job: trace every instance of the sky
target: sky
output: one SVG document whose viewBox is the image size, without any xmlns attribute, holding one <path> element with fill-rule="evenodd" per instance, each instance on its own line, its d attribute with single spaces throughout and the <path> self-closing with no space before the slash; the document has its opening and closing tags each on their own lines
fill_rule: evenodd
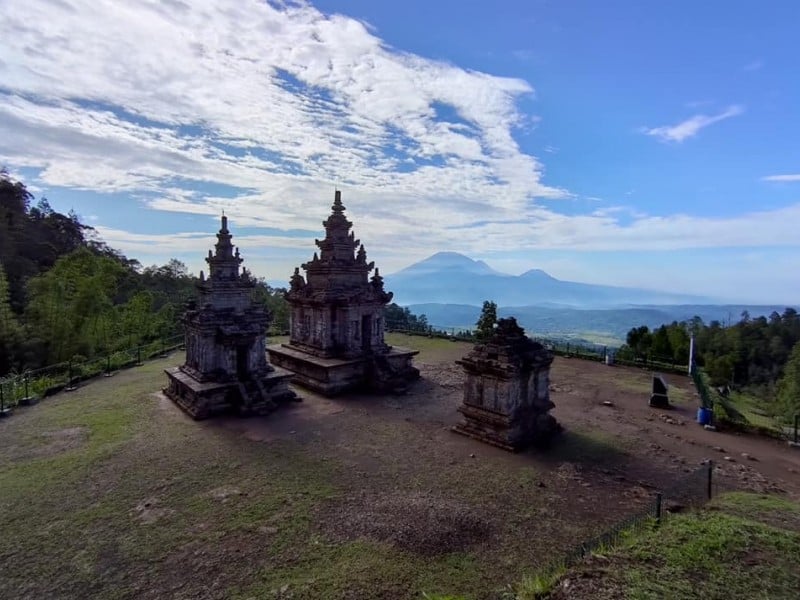
<svg viewBox="0 0 800 600">
<path fill-rule="evenodd" d="M 110 245 L 150 266 L 178 257 L 197 274 L 225 211 L 247 267 L 257 276 L 281 282 L 313 254 L 336 189 L 340 189 L 356 234 L 385 275 L 440 251 L 457 251 L 513 275 L 538 267 L 560 279 L 688 293 L 732 302 L 800 304 L 800 81 L 796 35 L 800 6 L 796 1 L 722 1 L 546 0 L 467 2 L 450 0 L 271 2 L 260 0 L 0 0 L 0 164 L 58 211 L 74 210 Z"/>
</svg>

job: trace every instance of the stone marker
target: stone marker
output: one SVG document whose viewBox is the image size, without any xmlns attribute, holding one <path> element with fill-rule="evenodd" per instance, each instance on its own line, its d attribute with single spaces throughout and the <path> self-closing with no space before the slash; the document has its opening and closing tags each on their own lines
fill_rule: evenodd
<svg viewBox="0 0 800 600">
<path fill-rule="evenodd" d="M 520 450 L 532 444 L 544 447 L 561 428 L 549 412 L 554 406 L 549 397 L 549 369 L 553 359 L 552 353 L 526 336 L 513 317 L 499 320 L 493 335 L 487 342 L 476 345 L 466 357 L 455 362 L 464 368 L 466 375 L 463 404 L 458 410 L 464 415 L 466 421 L 453 427 L 454 431 L 512 451 Z"/>
<path fill-rule="evenodd" d="M 266 357 L 266 332 L 270 316 L 264 307 L 253 302 L 251 296 L 255 283 L 246 269 L 238 270 L 242 261 L 238 248 L 234 249 L 227 226 L 227 217 L 223 216 L 215 253 L 208 252 L 209 278 L 200 272 L 199 301 L 186 312 L 183 319 L 186 343 L 186 360 L 184 365 L 164 370 L 170 380 L 163 392 L 195 419 L 202 419 L 221 413 L 233 412 L 244 416 L 268 414 L 283 402 L 297 399 L 296 394 L 287 387 L 292 374 L 269 364 Z"/>
<path fill-rule="evenodd" d="M 331 215 L 323 222 L 326 232 L 325 239 L 315 241 L 321 254 L 314 253 L 312 260 L 302 265 L 306 278 L 295 268 L 286 297 L 290 305 L 290 343 L 268 346 L 271 362 L 294 372 L 293 381 L 330 397 L 352 389 L 364 389 L 381 392 L 402 392 L 410 381 L 419 377 L 419 372 L 412 364 L 412 358 L 418 351 L 388 346 L 384 341 L 384 306 L 392 300 L 392 293 L 384 290 L 383 280 L 373 262 L 368 262 L 365 248 L 350 230 L 352 224 L 345 216 L 340 191 L 336 191 Z M 375 269 L 371 279 L 368 274 Z"/>
<path fill-rule="evenodd" d="M 649 402 L 649 406 L 659 408 L 671 408 L 667 392 L 668 392 L 668 386 L 662 375 L 654 373 L 652 381 L 652 393 Z"/>
</svg>

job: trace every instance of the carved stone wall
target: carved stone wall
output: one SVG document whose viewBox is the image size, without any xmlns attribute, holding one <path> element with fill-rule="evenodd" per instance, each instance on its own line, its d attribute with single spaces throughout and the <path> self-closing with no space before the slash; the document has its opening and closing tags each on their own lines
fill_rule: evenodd
<svg viewBox="0 0 800 600">
<path fill-rule="evenodd" d="M 532 444 L 545 445 L 560 428 L 549 412 L 554 406 L 549 397 L 549 369 L 553 359 L 552 353 L 539 344 L 529 339 L 513 318 L 500 320 L 493 336 L 485 343 L 476 345 L 470 354 L 456 362 L 464 368 L 466 374 L 463 403 L 459 409 L 466 421 L 455 426 L 454 431 L 509 450 L 518 450 Z"/>
</svg>

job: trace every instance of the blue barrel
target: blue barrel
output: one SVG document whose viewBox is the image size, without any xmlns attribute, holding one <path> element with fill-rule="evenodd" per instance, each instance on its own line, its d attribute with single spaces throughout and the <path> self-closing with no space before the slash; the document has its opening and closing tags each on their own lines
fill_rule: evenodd
<svg viewBox="0 0 800 600">
<path fill-rule="evenodd" d="M 711 418 L 711 410 L 704 407 L 700 407 L 697 411 L 697 422 L 701 425 L 705 425 L 710 424 Z"/>
</svg>

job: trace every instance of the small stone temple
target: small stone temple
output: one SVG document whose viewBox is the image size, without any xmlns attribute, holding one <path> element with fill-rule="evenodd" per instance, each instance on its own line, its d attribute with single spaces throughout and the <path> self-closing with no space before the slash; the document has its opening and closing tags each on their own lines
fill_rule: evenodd
<svg viewBox="0 0 800 600">
<path fill-rule="evenodd" d="M 331 215 L 323 223 L 326 234 L 324 239 L 315 241 L 320 253 L 314 253 L 312 260 L 302 265 L 305 277 L 295 268 L 286 297 L 290 305 L 290 340 L 288 344 L 276 344 L 268 347 L 271 362 L 294 372 L 294 382 L 329 396 L 351 389 L 367 389 L 380 392 L 403 391 L 409 381 L 418 377 L 420 372 L 412 365 L 412 358 L 418 351 L 390 347 L 384 341 L 384 306 L 391 301 L 392 293 L 384 290 L 383 280 L 373 262 L 368 262 L 365 248 L 350 230 L 353 224 L 345 217 L 340 191 L 336 191 Z"/>
<path fill-rule="evenodd" d="M 526 336 L 513 317 L 499 320 L 492 336 L 483 343 L 477 344 L 469 354 L 456 362 L 464 368 L 466 375 L 463 404 L 458 409 L 466 419 L 452 429 L 457 432 L 511 451 L 520 450 L 530 445 L 545 446 L 561 428 L 549 411 L 555 406 L 549 399 L 549 371 L 553 358 L 552 353 Z"/>
<path fill-rule="evenodd" d="M 262 415 L 271 412 L 282 402 L 297 399 L 296 394 L 287 387 L 293 374 L 269 364 L 266 357 L 266 330 L 271 317 L 263 306 L 253 303 L 251 296 L 255 283 L 246 269 L 238 270 L 242 261 L 238 248 L 234 249 L 226 218 L 223 214 L 214 254 L 209 250 L 206 260 L 209 266 L 208 279 L 200 271 L 199 300 L 189 307 L 183 318 L 186 344 L 186 360 L 184 365 L 165 370 L 169 381 L 163 392 L 195 419 L 202 419 L 221 413 L 236 413 L 242 415 Z"/>
</svg>

